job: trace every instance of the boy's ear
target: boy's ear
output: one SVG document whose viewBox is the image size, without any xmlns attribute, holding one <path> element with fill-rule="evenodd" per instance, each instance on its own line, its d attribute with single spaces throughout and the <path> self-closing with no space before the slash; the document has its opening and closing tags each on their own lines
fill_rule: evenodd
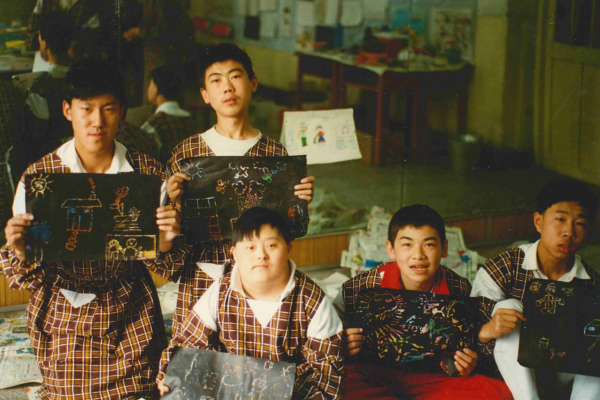
<svg viewBox="0 0 600 400">
<path fill-rule="evenodd" d="M 235 263 L 236 256 L 235 258 L 236 249 L 235 244 L 233 247 L 232 245 L 230 252 L 231 250 L 232 259 L 233 257 L 234 263 Z"/>
<path fill-rule="evenodd" d="M 258 82 L 256 74 L 253 79 L 249 82 L 251 82 L 251 92 L 254 93 L 256 92 L 258 86 Z"/>
<path fill-rule="evenodd" d="M 206 104 L 210 104 L 210 98 L 207 90 L 203 87 L 201 87 L 200 90 L 200 92 L 202 96 L 205 103 Z"/>
<path fill-rule="evenodd" d="M 293 247 L 291 242 L 287 244 L 288 251 L 288 255 L 290 253 Z"/>
<path fill-rule="evenodd" d="M 72 121 L 71 110 L 71 104 L 64 100 L 62 105 L 63 113 L 63 114 L 67 120 Z"/>
<path fill-rule="evenodd" d="M 396 260 L 394 250 L 393 245 L 389 240 L 387 241 L 386 242 L 386 247 L 387 253 L 391 260 Z"/>
<path fill-rule="evenodd" d="M 541 214 L 537 212 L 535 212 L 533 217 L 534 223 L 535 226 L 538 233 L 541 233 L 542 226 L 543 222 L 543 218 L 544 218 L 543 214 Z"/>
<path fill-rule="evenodd" d="M 442 253 L 441 257 L 444 258 L 448 257 L 448 240 L 445 240 L 442 249 Z"/>
</svg>

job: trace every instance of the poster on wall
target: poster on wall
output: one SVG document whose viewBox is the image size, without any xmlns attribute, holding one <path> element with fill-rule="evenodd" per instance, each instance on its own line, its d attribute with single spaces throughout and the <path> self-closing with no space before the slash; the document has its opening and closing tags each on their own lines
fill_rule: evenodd
<svg viewBox="0 0 600 400">
<path fill-rule="evenodd" d="M 25 176 L 26 198 L 26 211 L 34 216 L 33 224 L 27 232 L 25 239 L 26 257 L 28 261 L 142 260 L 155 258 L 158 229 L 156 222 L 156 210 L 159 206 L 161 179 L 154 175 L 128 174 L 57 174 L 34 174 Z"/>
<path fill-rule="evenodd" d="M 454 57 L 461 59 L 465 62 L 473 62 L 473 11 L 470 9 L 448 9 L 434 8 L 431 10 L 430 31 L 430 43 L 437 48 L 441 54 L 450 57 Z"/>
<path fill-rule="evenodd" d="M 188 237 L 196 241 L 219 241 L 231 238 L 232 228 L 239 217 L 248 209 L 259 206 L 275 210 L 283 217 L 288 220 L 294 237 L 297 238 L 306 235 L 309 220 L 308 211 L 308 203 L 294 195 L 294 187 L 307 175 L 306 156 L 283 157 L 223 156 L 221 157 L 201 157 L 189 158 L 182 161 L 182 171 L 193 178 L 188 182 L 182 200 L 183 229 Z"/>
<path fill-rule="evenodd" d="M 273 399 L 288 400 L 292 398 L 296 371 L 295 363 L 268 360 L 207 350 L 179 347 L 175 351 L 166 371 L 165 383 L 170 389 L 169 393 L 160 398 L 164 400 L 182 400 L 211 399 L 235 400 L 240 399 Z"/>
<path fill-rule="evenodd" d="M 521 333 L 518 360 L 521 365 L 532 368 L 541 367 L 550 368 L 559 372 L 596 376 L 600 376 L 600 287 L 591 288 L 576 282 L 563 282 L 533 279 L 528 284 L 523 300 L 525 321 L 521 325 Z"/>
<path fill-rule="evenodd" d="M 352 109 L 337 109 L 337 110 L 285 112 L 280 142 L 285 145 L 290 155 L 307 155 L 307 165 L 332 163 L 363 158 L 362 157 L 358 144 Z"/>
<path fill-rule="evenodd" d="M 365 339 L 361 352 L 361 357 L 369 362 L 388 367 L 402 369 L 415 362 L 432 362 L 439 365 L 449 376 L 456 376 L 458 372 L 454 364 L 454 354 L 458 349 L 473 348 L 476 322 L 474 317 L 477 313 L 479 299 L 403 290 L 377 288 L 364 290 L 359 293 L 352 318 L 353 326 L 362 328 Z"/>
</svg>

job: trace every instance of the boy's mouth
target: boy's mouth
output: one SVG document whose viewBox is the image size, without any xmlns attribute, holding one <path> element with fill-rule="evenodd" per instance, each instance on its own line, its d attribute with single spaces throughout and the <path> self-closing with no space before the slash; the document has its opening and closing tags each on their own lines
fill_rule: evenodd
<svg viewBox="0 0 600 400">
<path fill-rule="evenodd" d="M 233 98 L 228 98 L 224 100 L 223 101 L 224 104 L 231 105 L 236 103 L 237 101 L 237 99 L 232 97 Z"/>
<path fill-rule="evenodd" d="M 415 266 L 410 266 L 410 269 L 415 272 L 418 273 L 426 273 L 429 267 L 428 265 L 424 265 L 418 266 L 420 265 L 413 265 Z"/>
<path fill-rule="evenodd" d="M 563 253 L 568 253 L 573 251 L 574 249 L 574 247 L 570 245 L 566 244 L 559 244 L 558 247 L 559 251 Z"/>
</svg>

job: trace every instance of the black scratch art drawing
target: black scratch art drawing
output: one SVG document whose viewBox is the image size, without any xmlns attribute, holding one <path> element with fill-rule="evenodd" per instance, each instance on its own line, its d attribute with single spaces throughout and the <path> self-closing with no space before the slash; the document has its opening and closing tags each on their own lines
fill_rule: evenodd
<svg viewBox="0 0 600 400">
<path fill-rule="evenodd" d="M 291 399 L 293 392 L 296 368 L 295 363 L 273 361 L 213 351 L 181 347 L 176 349 L 172 359 L 167 368 L 165 382 L 171 389 L 170 393 L 161 397 L 165 400 L 243 400 L 284 400 Z"/>
<path fill-rule="evenodd" d="M 103 174 L 34 174 L 25 177 L 27 212 L 34 215 L 33 224 L 25 236 L 27 261 L 133 260 L 152 259 L 156 258 L 156 247 L 158 230 L 156 223 L 156 210 L 159 206 L 161 179 L 157 176 L 130 174 L 107 175 Z"/>
<path fill-rule="evenodd" d="M 359 293 L 353 318 L 354 326 L 362 328 L 366 338 L 361 353 L 364 360 L 387 367 L 404 368 L 409 364 L 422 361 L 439 364 L 444 371 L 452 376 L 459 374 L 454 365 L 454 353 L 465 348 L 473 349 L 475 329 L 475 316 L 479 299 L 474 299 L 412 291 L 376 288 L 365 290 Z"/>
<path fill-rule="evenodd" d="M 277 211 L 285 218 L 289 220 L 294 237 L 300 237 L 306 234 L 309 220 L 307 202 L 294 195 L 294 188 L 307 173 L 305 156 L 287 157 L 251 157 L 247 156 L 231 157 L 206 157 L 190 158 L 182 161 L 182 171 L 190 176 L 182 201 L 183 224 L 186 235 L 197 241 L 217 241 L 231 238 L 232 228 L 239 216 L 249 209 L 258 206 L 269 208 Z"/>
<path fill-rule="evenodd" d="M 595 376 L 600 376 L 600 287 L 591 288 L 576 282 L 570 283 L 535 279 L 528 283 L 523 302 L 526 321 L 522 322 L 518 362 L 524 366 L 533 368 L 540 367 L 548 368 L 561 372 Z"/>
</svg>

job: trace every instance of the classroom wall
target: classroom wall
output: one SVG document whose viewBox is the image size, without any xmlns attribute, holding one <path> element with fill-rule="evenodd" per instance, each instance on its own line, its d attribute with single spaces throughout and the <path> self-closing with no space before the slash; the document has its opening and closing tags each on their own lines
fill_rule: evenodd
<svg viewBox="0 0 600 400">
<path fill-rule="evenodd" d="M 9 25 L 13 19 L 21 19 L 23 25 L 27 25 L 30 17 L 37 1 L 38 0 L 0 0 L 0 25 Z"/>
</svg>

